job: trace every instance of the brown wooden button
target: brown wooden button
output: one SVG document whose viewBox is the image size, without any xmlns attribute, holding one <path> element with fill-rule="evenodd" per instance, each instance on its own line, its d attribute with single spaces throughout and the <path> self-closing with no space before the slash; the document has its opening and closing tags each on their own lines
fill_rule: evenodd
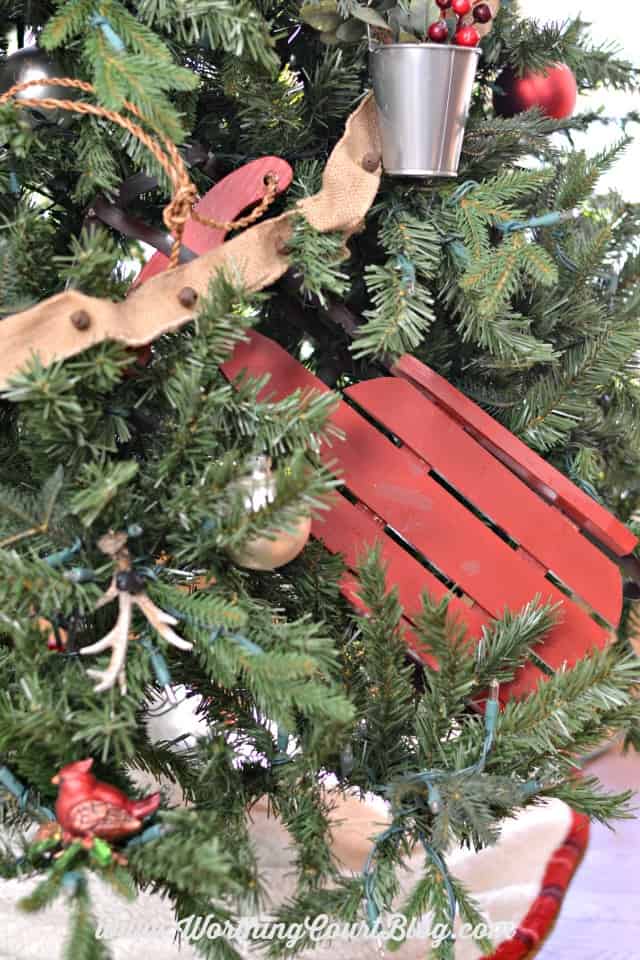
<svg viewBox="0 0 640 960">
<path fill-rule="evenodd" d="M 86 310 L 81 309 L 72 313 L 70 317 L 72 323 L 75 328 L 80 331 L 85 331 L 91 326 L 91 318 L 89 314 Z"/>
<path fill-rule="evenodd" d="M 197 291 L 191 287 L 186 286 L 179 291 L 178 298 L 180 305 L 186 308 L 192 308 L 196 303 L 198 296 Z"/>
<path fill-rule="evenodd" d="M 365 154 L 362 160 L 362 166 L 365 171 L 373 173 L 378 169 L 380 162 L 380 155 L 370 152 Z"/>
</svg>

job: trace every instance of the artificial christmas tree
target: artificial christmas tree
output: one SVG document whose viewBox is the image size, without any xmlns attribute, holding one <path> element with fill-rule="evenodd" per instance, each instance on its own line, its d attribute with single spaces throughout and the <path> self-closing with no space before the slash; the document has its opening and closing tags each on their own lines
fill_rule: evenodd
<svg viewBox="0 0 640 960">
<path fill-rule="evenodd" d="M 265 902 L 247 823 L 252 806 L 267 797 L 295 847 L 296 890 L 278 912 L 286 925 L 322 914 L 375 925 L 399 891 L 399 867 L 410 851 L 424 851 L 423 873 L 403 906 L 409 921 L 427 914 L 446 930 L 456 913 L 476 925 L 475 905 L 446 864 L 450 844 L 489 846 L 501 820 L 543 797 L 565 798 L 579 812 L 605 820 L 625 813 L 628 795 L 607 795 L 589 778 L 574 777 L 578 756 L 615 730 L 639 740 L 638 663 L 613 636 L 620 610 L 618 559 L 633 577 L 635 539 L 592 496 L 630 521 L 637 507 L 638 403 L 634 358 L 638 347 L 637 210 L 615 197 L 593 198 L 596 177 L 614 157 L 562 153 L 550 134 L 587 120 L 553 121 L 536 113 L 501 119 L 491 112 L 492 85 L 503 68 L 538 70 L 562 58 L 584 89 L 598 81 L 631 88 L 636 74 L 613 54 L 589 47 L 579 24 L 546 29 L 519 19 L 515 3 L 504 4 L 484 39 L 458 180 L 397 181 L 383 175 L 374 104 L 359 100 L 367 86 L 366 45 L 326 46 L 322 40 L 346 39 L 340 20 L 369 14 L 319 6 L 321 35 L 295 5 L 71 2 L 6 9 L 20 39 L 28 27 L 72 76 L 71 123 L 26 123 L 8 101 L 2 108 L 2 357 L 3 406 L 0 769 L 10 828 L 42 827 L 2 857 L 2 876 L 40 879 L 23 905 L 37 910 L 65 891 L 73 925 L 63 951 L 72 960 L 106 955 L 95 937 L 86 873 L 91 870 L 120 891 L 151 887 L 169 897 L 178 919 L 198 914 L 224 922 Z M 493 479 L 515 472 L 550 535 L 520 534 L 474 500 L 478 486 L 444 474 L 437 439 L 418 458 L 396 449 L 405 467 L 396 501 L 406 497 L 408 474 L 439 476 L 440 492 L 427 509 L 423 479 L 403 527 L 370 502 L 372 489 L 394 481 L 385 464 L 354 459 L 340 499 L 373 535 L 346 524 L 335 557 L 317 539 L 289 564 L 272 571 L 243 569 L 248 548 L 263 538 L 281 541 L 336 510 L 333 464 L 359 448 L 353 422 L 377 420 L 375 449 L 410 448 L 405 383 L 386 410 L 374 380 L 394 367 L 429 364 L 434 380 L 477 400 L 509 431 L 582 487 L 489 443 Z M 185 806 L 160 810 L 138 836 L 74 845 L 51 822 L 55 770 L 92 758 L 97 779 L 130 792 L 135 771 L 146 771 L 180 788 Z M 331 854 L 329 773 L 342 791 L 374 792 L 389 801 L 390 824 L 374 839 L 363 873 L 344 877 Z M 150 739 L 143 712 L 150 692 L 179 685 L 199 696 L 208 732 L 187 752 Z M 521 574 L 516 601 L 498 576 L 476 627 L 469 630 L 471 582 L 490 558 L 488 533 Z M 447 423 L 463 401 L 439 398 L 428 429 L 452 431 L 457 446 L 482 439 L 482 428 Z M 253 344 L 275 341 L 273 353 L 304 375 L 293 394 L 272 363 L 258 370 L 247 361 Z M 275 482 L 257 506 L 247 503 L 246 479 L 264 455 L 273 457 Z M 389 563 L 389 542 L 415 565 L 415 604 L 406 609 L 403 579 Z M 239 956 L 231 937 L 195 943 L 203 957 Z M 132 288 L 139 249 L 133 236 L 161 249 Z M 114 651 L 97 692 L 86 665 L 109 646 Z M 553 651 L 560 621 L 582 624 L 566 649 Z M 425 669 L 405 658 L 408 622 Z M 449 934 L 433 944 L 435 957 L 455 955 Z M 47 632 L 62 627 L 67 642 L 49 650 Z M 343 401 L 310 378 L 321 370 Z M 130 346 L 148 351 L 133 374 Z M 455 568 L 467 542 L 478 555 Z M 597 580 L 613 585 L 596 603 Z M 588 520 L 575 531 L 577 503 Z M 120 608 L 99 604 L 105 589 Z M 220 245 L 230 227 L 248 228 Z M 418 392 L 408 402 L 427 409 Z"/>
</svg>

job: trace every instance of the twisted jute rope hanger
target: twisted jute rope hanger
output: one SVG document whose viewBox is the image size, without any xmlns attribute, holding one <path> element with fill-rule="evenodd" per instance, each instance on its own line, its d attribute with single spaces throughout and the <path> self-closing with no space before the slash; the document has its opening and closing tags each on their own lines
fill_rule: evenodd
<svg viewBox="0 0 640 960">
<path fill-rule="evenodd" d="M 169 270 L 178 265 L 185 224 L 191 217 L 209 228 L 227 231 L 245 228 L 259 219 L 273 202 L 277 194 L 277 176 L 269 173 L 265 178 L 265 193 L 260 203 L 246 216 L 230 222 L 221 222 L 201 216 L 194 208 L 198 198 L 197 190 L 190 178 L 183 160 L 175 144 L 160 132 L 155 131 L 157 139 L 145 131 L 142 126 L 119 112 L 83 101 L 51 98 L 16 98 L 18 94 L 31 87 L 43 85 L 40 78 L 15 84 L 0 97 L 0 105 L 12 101 L 16 107 L 67 111 L 94 116 L 107 120 L 125 129 L 140 141 L 156 159 L 169 178 L 173 191 L 172 198 L 163 210 L 163 222 L 174 238 L 169 263 Z M 78 79 L 65 77 L 48 79 L 48 85 L 76 89 L 95 95 L 96 91 L 92 84 Z M 129 101 L 125 100 L 122 105 L 142 122 L 148 122 L 139 109 Z"/>
</svg>

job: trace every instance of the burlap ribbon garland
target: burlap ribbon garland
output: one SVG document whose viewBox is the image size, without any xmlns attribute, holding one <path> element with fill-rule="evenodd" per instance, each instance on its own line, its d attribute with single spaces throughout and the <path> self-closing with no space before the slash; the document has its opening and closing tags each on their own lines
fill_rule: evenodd
<svg viewBox="0 0 640 960">
<path fill-rule="evenodd" d="M 163 334 L 177 329 L 193 319 L 195 304 L 186 308 L 179 295 L 185 288 L 191 288 L 199 295 L 205 294 L 212 275 L 222 268 L 237 273 L 249 290 L 263 289 L 278 280 L 289 269 L 286 246 L 292 227 L 292 218 L 299 212 L 320 232 L 341 231 L 346 239 L 359 229 L 377 193 L 381 177 L 381 146 L 373 97 L 370 93 L 349 118 L 343 136 L 331 153 L 323 174 L 322 188 L 316 195 L 299 202 L 295 210 L 255 225 L 209 253 L 175 269 L 156 276 L 134 291 L 124 302 L 116 303 L 70 291 L 56 295 L 25 311 L 11 316 L 0 323 L 0 389 L 7 388 L 12 377 L 36 354 L 44 365 L 76 355 L 90 346 L 111 339 L 132 347 L 148 344 Z M 488 0 L 494 15 L 500 6 L 500 0 Z M 476 26 L 482 36 L 491 29 L 491 24 Z"/>
<path fill-rule="evenodd" d="M 143 345 L 193 320 L 195 306 L 185 307 L 178 296 L 187 286 L 201 295 L 206 293 L 210 277 L 222 267 L 239 275 L 248 289 L 259 290 L 275 282 L 289 269 L 286 246 L 295 212 L 303 214 L 314 227 L 321 232 L 341 231 L 346 239 L 359 228 L 377 193 L 381 177 L 380 148 L 374 101 L 369 95 L 348 119 L 343 136 L 331 153 L 323 174 L 322 188 L 316 195 L 299 202 L 296 209 L 252 227 L 209 253 L 177 268 L 153 277 L 121 303 L 90 297 L 73 290 L 58 294 L 30 309 L 7 318 L 0 323 L 0 388 L 6 388 L 11 378 L 36 354 L 44 365 L 76 355 L 90 346 L 111 339 L 133 347 Z"/>
</svg>

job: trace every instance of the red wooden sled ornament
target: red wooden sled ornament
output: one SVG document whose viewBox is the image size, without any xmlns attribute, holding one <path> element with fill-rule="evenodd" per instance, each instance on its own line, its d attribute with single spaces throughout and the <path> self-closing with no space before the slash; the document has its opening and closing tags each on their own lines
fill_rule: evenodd
<svg viewBox="0 0 640 960">
<path fill-rule="evenodd" d="M 614 558 L 627 556 L 638 542 L 625 526 L 436 373 L 406 354 L 386 377 L 361 383 L 347 389 L 331 420 L 346 433 L 346 439 L 320 454 L 337 463 L 345 484 L 328 513 L 314 522 L 313 533 L 330 551 L 343 554 L 348 570 L 341 587 L 351 602 L 360 607 L 356 566 L 367 547 L 379 542 L 387 568 L 388 584 L 398 587 L 408 646 L 418 660 L 430 662 L 411 627 L 425 590 L 438 599 L 454 590 L 449 612 L 466 623 L 471 636 L 478 637 L 484 625 L 508 609 L 516 611 L 537 596 L 561 603 L 562 619 L 536 651 L 541 661 L 553 670 L 572 665 L 592 649 L 606 646 L 619 622 L 622 603 L 622 579 Z M 223 367 L 227 377 L 271 375 L 262 396 L 283 397 L 297 389 L 327 392 L 327 387 L 275 342 L 253 332 Z M 248 176 L 251 167 L 261 179 L 266 169 L 257 160 L 220 181 L 201 201 L 208 217 L 232 218 L 257 199 L 260 184 Z M 193 253 L 202 254 L 223 242 L 225 236 L 189 223 L 184 236 Z M 535 687 L 545 672 L 528 662 L 501 696 L 524 695 Z M 141 274 L 141 281 L 162 267 L 157 254 Z"/>
<path fill-rule="evenodd" d="M 238 215 L 261 200 L 265 192 L 265 178 L 269 175 L 276 176 L 278 193 L 284 192 L 291 184 L 293 173 L 289 164 L 277 157 L 264 157 L 246 164 L 220 181 L 199 200 L 194 209 L 202 216 L 222 222 L 234 220 Z M 213 249 L 225 241 L 225 232 L 207 227 L 192 218 L 186 223 L 183 238 L 185 248 L 198 254 Z M 156 252 L 144 266 L 136 282 L 136 286 L 168 268 L 168 258 L 164 253 Z"/>
</svg>

